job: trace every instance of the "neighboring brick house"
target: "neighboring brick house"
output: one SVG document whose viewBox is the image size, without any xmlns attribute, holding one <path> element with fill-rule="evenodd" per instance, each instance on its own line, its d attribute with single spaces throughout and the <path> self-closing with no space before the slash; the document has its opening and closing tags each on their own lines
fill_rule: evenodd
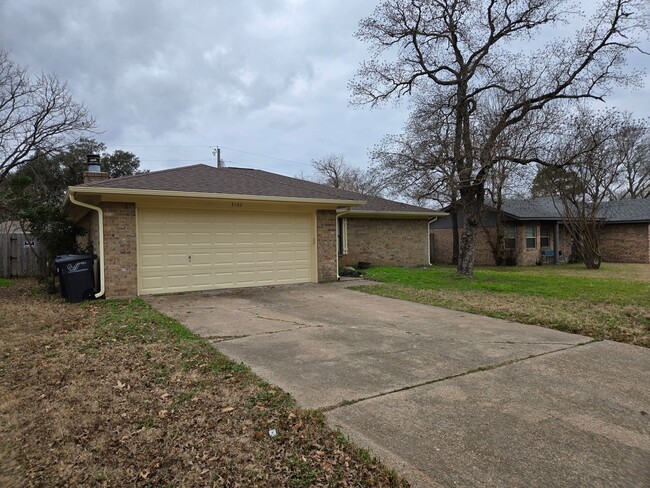
<svg viewBox="0 0 650 488">
<path fill-rule="evenodd" d="M 448 214 L 441 212 L 435 212 L 424 208 L 371 196 L 361 196 L 367 202 L 361 206 L 352 208 L 348 211 L 339 212 L 338 225 L 338 236 L 339 264 L 345 266 L 349 265 L 356 266 L 360 262 L 366 262 L 376 265 L 402 266 L 411 267 L 430 264 L 428 229 L 431 220 Z"/>
<path fill-rule="evenodd" d="M 428 225 L 430 219 L 446 214 L 258 170 L 196 165 L 114 179 L 96 171 L 85 173 L 86 183 L 69 188 L 65 204 L 66 212 L 88 230 L 87 240 L 99 257 L 96 273 L 106 296 L 114 297 L 291 283 L 336 281 L 340 265 L 362 262 L 410 266 L 429 264 Z"/>
<path fill-rule="evenodd" d="M 559 262 L 567 262 L 575 251 L 572 247 L 572 240 L 562 224 L 562 217 L 550 197 L 505 201 L 502 208 L 503 220 L 506 236 L 506 248 L 511 252 L 516 264 L 525 265 L 535 264 L 541 259 L 554 262 L 556 249 Z M 603 262 L 650 263 L 650 199 L 636 199 L 607 202 L 602 203 L 600 213 L 604 224 L 600 236 L 600 242 Z M 430 227 L 432 243 L 432 261 L 436 263 L 452 263 L 452 216 L 438 218 Z M 484 228 L 480 228 L 478 232 L 475 265 L 495 265 L 488 239 L 487 234 L 495 231 L 497 214 L 494 208 L 486 206 L 483 217 Z M 462 210 L 458 212 L 459 229 L 464 226 L 464 216 Z M 550 256 L 541 257 L 546 250 Z"/>
</svg>

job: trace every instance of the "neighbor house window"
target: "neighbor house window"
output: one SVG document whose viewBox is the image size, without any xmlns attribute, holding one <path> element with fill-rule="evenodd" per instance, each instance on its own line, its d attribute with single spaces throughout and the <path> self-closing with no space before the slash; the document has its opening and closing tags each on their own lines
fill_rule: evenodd
<svg viewBox="0 0 650 488">
<path fill-rule="evenodd" d="M 511 225 L 507 225 L 504 230 L 504 234 L 505 246 L 506 249 L 515 249 L 516 241 L 516 227 Z"/>
<path fill-rule="evenodd" d="M 540 227 L 540 247 L 550 247 L 550 226 L 549 226 L 544 225 Z"/>
<path fill-rule="evenodd" d="M 525 230 L 526 240 L 526 248 L 530 249 L 535 248 L 536 248 L 536 226 L 534 225 L 527 225 Z"/>
</svg>

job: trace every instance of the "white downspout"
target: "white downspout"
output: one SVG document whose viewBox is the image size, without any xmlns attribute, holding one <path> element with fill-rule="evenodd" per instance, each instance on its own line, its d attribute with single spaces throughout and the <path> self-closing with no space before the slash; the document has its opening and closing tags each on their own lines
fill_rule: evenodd
<svg viewBox="0 0 650 488">
<path fill-rule="evenodd" d="M 104 261 L 104 242 L 103 219 L 103 212 L 101 208 L 87 203 L 76 200 L 74 193 L 70 191 L 69 196 L 70 203 L 96 211 L 98 214 L 99 251 L 100 267 L 100 288 L 99 292 L 95 294 L 95 298 L 101 298 L 105 293 L 105 284 Z"/>
<path fill-rule="evenodd" d="M 337 281 L 340 281 L 339 268 L 339 251 L 338 246 L 339 238 L 338 240 L 339 223 L 339 219 L 344 215 L 350 212 L 351 208 L 352 207 L 344 207 L 340 213 L 337 208 L 336 220 L 337 242 L 336 264 L 337 274 Z"/>
</svg>

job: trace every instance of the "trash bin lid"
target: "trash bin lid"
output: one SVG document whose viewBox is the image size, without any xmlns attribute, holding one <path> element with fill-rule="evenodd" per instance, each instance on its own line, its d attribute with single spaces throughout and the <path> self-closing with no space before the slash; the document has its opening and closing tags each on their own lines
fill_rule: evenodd
<svg viewBox="0 0 650 488">
<path fill-rule="evenodd" d="M 68 254 L 66 255 L 60 255 L 56 257 L 54 261 L 55 265 L 68 263 L 87 260 L 93 260 L 98 257 L 94 254 L 85 254 L 81 255 L 73 254 Z"/>
</svg>

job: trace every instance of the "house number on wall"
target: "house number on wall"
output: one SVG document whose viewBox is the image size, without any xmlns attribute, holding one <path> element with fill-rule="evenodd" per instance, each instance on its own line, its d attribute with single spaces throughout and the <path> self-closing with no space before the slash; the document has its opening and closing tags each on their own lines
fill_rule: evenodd
<svg viewBox="0 0 650 488">
<path fill-rule="evenodd" d="M 231 207 L 234 207 L 239 208 L 243 207 L 243 203 L 241 202 L 231 202 Z"/>
</svg>

